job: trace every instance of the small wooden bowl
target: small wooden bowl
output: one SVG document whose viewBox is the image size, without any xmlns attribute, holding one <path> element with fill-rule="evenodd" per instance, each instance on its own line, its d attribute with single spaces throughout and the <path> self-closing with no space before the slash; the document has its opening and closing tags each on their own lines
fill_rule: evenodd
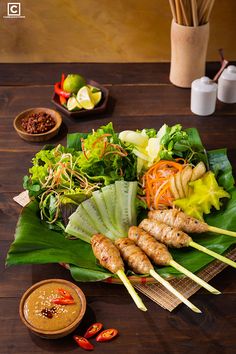
<svg viewBox="0 0 236 354">
<path fill-rule="evenodd" d="M 76 111 L 70 111 L 65 107 L 60 104 L 59 97 L 56 93 L 54 93 L 51 102 L 64 114 L 70 117 L 76 118 L 85 117 L 96 114 L 103 113 L 106 109 L 107 108 L 109 92 L 108 89 L 96 82 L 92 80 L 87 80 L 87 84 L 95 87 L 101 90 L 102 94 L 102 96 L 101 100 L 98 104 L 97 106 L 90 110 L 83 109 Z"/>
<path fill-rule="evenodd" d="M 85 313 L 86 309 L 86 299 L 84 294 L 82 290 L 77 286 L 73 283 L 62 279 L 46 279 L 48 280 L 41 281 L 35 284 L 28 289 L 23 295 L 20 302 L 19 309 L 19 314 L 21 319 L 25 326 L 29 328 L 33 333 L 41 337 L 49 339 L 55 339 L 60 338 L 66 336 L 75 330 L 81 321 Z M 80 302 L 81 308 L 79 314 L 75 320 L 71 323 L 63 328 L 58 330 L 43 330 L 35 327 L 30 323 L 29 323 L 25 317 L 24 310 L 25 301 L 26 301 L 30 294 L 43 285 L 49 284 L 52 283 L 58 283 L 58 288 L 62 288 L 66 285 L 75 291 L 77 295 Z M 70 306 L 69 304 L 64 306 Z"/>
<path fill-rule="evenodd" d="M 62 118 L 60 114 L 56 111 L 48 108 L 44 108 L 38 107 L 40 108 L 32 108 L 24 111 L 19 114 L 14 120 L 13 125 L 16 131 L 21 138 L 27 141 L 32 142 L 41 142 L 46 141 L 52 138 L 56 135 L 57 135 L 60 127 L 62 123 Z M 44 133 L 35 134 L 31 134 L 27 133 L 21 125 L 22 119 L 29 115 L 33 113 L 38 113 L 40 112 L 44 112 L 50 115 L 55 121 L 56 125 L 50 130 Z"/>
</svg>

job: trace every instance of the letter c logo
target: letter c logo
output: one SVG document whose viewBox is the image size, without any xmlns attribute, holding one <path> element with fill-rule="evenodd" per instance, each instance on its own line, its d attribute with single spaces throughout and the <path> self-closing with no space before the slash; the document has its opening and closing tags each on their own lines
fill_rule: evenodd
<svg viewBox="0 0 236 354">
<path fill-rule="evenodd" d="M 12 5 L 10 9 L 11 13 L 15 14 L 18 13 L 18 6 L 16 5 Z"/>
</svg>

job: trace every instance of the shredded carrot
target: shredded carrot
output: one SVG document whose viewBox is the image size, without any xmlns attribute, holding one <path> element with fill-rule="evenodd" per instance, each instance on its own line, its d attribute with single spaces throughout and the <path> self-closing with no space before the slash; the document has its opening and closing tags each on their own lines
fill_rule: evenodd
<svg viewBox="0 0 236 354">
<path fill-rule="evenodd" d="M 185 166 L 187 163 L 187 161 L 183 158 L 176 158 L 175 161 L 179 162 L 183 161 L 182 162 Z"/>
<path fill-rule="evenodd" d="M 183 159 L 177 159 L 174 161 L 162 160 L 151 166 L 149 170 L 144 174 L 143 179 L 143 185 L 145 193 L 145 198 L 149 209 L 157 209 L 160 207 L 173 206 L 173 197 L 171 193 L 170 186 L 170 178 L 178 172 L 182 170 L 187 162 Z M 182 163 L 178 163 L 181 161 Z"/>
<path fill-rule="evenodd" d="M 98 138 L 96 139 L 92 145 L 93 148 L 98 142 L 102 140 L 105 141 L 104 137 L 105 138 L 109 136 L 113 136 L 112 135 L 107 133 L 108 134 L 103 134 Z"/>
<path fill-rule="evenodd" d="M 87 156 L 84 144 L 84 140 L 85 139 L 81 138 L 81 144 L 82 150 L 86 159 L 88 160 L 88 156 Z"/>
</svg>

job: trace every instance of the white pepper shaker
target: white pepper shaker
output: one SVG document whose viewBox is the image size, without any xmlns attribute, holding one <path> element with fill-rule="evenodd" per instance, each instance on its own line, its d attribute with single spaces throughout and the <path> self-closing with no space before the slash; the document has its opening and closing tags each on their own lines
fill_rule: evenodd
<svg viewBox="0 0 236 354">
<path fill-rule="evenodd" d="M 218 81 L 218 99 L 223 102 L 226 103 L 236 103 L 236 66 L 230 65 L 223 71 Z"/>
<path fill-rule="evenodd" d="M 201 78 L 193 81 L 191 87 L 191 111 L 195 114 L 202 116 L 212 115 L 211 114 L 215 111 L 217 92 L 217 84 L 207 77 L 203 77 Z"/>
</svg>

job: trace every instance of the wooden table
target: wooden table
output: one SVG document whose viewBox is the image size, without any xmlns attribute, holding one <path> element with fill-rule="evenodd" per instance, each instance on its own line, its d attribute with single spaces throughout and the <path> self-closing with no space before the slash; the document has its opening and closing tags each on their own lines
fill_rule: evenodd
<svg viewBox="0 0 236 354">
<path fill-rule="evenodd" d="M 0 354 L 51 353 L 75 353 L 82 352 L 73 341 L 71 336 L 53 341 L 41 339 L 29 333 L 20 321 L 18 314 L 19 299 L 25 290 L 34 283 L 44 279 L 56 277 L 71 280 L 68 271 L 55 264 L 11 267 L 5 270 L 4 264 L 7 251 L 13 239 L 16 222 L 22 208 L 11 199 L 22 190 L 22 177 L 27 173 L 32 156 L 44 145 L 39 143 L 34 144 L 26 143 L 18 137 L 12 126 L 13 118 L 21 111 L 30 107 L 53 107 L 50 101 L 53 90 L 53 83 L 57 81 L 61 73 L 78 72 L 107 86 L 110 91 L 110 102 L 105 115 L 75 120 L 64 117 L 64 126 L 59 136 L 51 142 L 56 143 L 65 143 L 66 132 L 87 131 L 112 121 L 116 130 L 150 127 L 159 128 L 164 122 L 170 125 L 180 122 L 184 127 L 197 126 L 205 145 L 208 149 L 227 147 L 231 161 L 236 173 L 236 105 L 225 105 L 218 102 L 215 114 L 210 117 L 200 117 L 192 115 L 190 111 L 190 90 L 176 88 L 168 82 L 169 64 L 147 64 L 0 64 L 1 85 L 0 90 L 0 236 L 1 241 L 0 312 Z M 87 297 L 88 305 L 86 315 L 79 330 L 83 333 L 83 328 L 94 321 L 102 321 L 106 327 L 114 327 L 120 330 L 120 337 L 110 343 L 96 345 L 95 353 L 133 354 L 190 353 L 222 353 L 229 354 L 235 352 L 236 285 L 234 275 L 234 270 L 228 267 L 210 283 L 224 293 L 219 296 L 213 296 L 203 289 L 192 297 L 192 301 L 203 310 L 203 315 L 196 315 L 185 306 L 179 306 L 172 314 L 161 308 L 148 298 L 144 299 L 148 309 L 147 313 L 138 311 L 123 286 L 103 283 L 79 283 Z M 210 64 L 207 69 L 211 76 L 218 70 L 218 64 Z"/>
</svg>

